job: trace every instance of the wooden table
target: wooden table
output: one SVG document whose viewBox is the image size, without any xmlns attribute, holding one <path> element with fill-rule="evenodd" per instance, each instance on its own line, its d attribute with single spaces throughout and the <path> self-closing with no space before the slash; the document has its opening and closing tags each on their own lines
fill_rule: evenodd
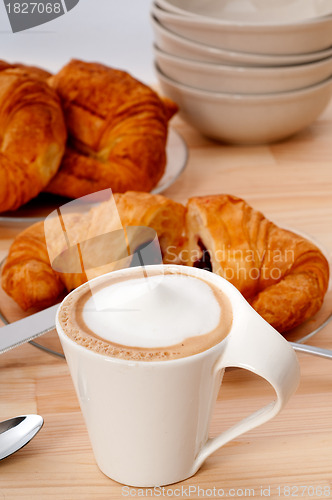
<svg viewBox="0 0 332 500">
<path fill-rule="evenodd" d="M 313 499 L 332 498 L 332 365 L 330 361 L 299 353 L 302 375 L 301 384 L 286 408 L 277 418 L 235 440 L 209 458 L 199 472 L 192 478 L 159 491 L 159 497 L 182 498 L 278 498 L 295 497 Z M 183 175 L 165 194 L 178 201 L 185 201 L 189 196 L 219 193 L 230 193 L 243 197 L 256 208 L 281 225 L 291 226 L 310 235 L 324 246 L 331 257 L 332 249 L 332 104 L 313 126 L 290 140 L 275 145 L 258 147 L 233 147 L 210 142 L 177 118 L 172 122 L 187 141 L 190 151 L 189 165 Z M 122 486 L 105 477 L 96 466 L 83 420 L 65 361 L 46 354 L 27 344 L 0 356 L 0 419 L 22 414 L 38 412 L 46 419 L 43 429 L 25 448 L 0 463 L 0 498 L 11 499 L 116 499 L 143 495 L 140 489 L 123 490 Z M 255 409 L 270 401 L 273 395 L 267 384 L 250 373 L 240 370 L 233 370 L 226 373 L 223 385 L 222 397 L 218 398 L 210 434 L 216 434 Z M 315 345 L 332 349 L 332 323 L 311 340 Z M 5 253 L 16 230 L 2 227 L 0 249 Z M 151 497 L 151 491 L 144 491 L 145 497 Z"/>
</svg>

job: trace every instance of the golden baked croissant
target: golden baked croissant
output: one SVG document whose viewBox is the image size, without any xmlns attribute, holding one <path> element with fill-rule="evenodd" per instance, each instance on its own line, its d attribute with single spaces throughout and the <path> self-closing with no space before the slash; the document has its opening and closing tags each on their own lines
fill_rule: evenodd
<svg viewBox="0 0 332 500">
<path fill-rule="evenodd" d="M 59 172 L 45 189 L 49 192 L 73 198 L 80 197 L 109 187 L 115 192 L 124 192 L 128 190 L 149 191 L 155 186 L 163 175 L 166 163 L 166 155 L 165 151 L 168 121 L 178 108 L 171 100 L 162 101 L 154 91 L 125 72 L 110 68 L 100 64 L 73 60 L 58 73 L 49 79 L 49 83 L 59 94 L 62 102 L 69 133 L 69 142 Z"/>
<path fill-rule="evenodd" d="M 37 195 L 47 184 L 56 172 L 59 166 L 65 149 L 66 135 L 66 129 L 59 99 L 55 92 L 43 81 L 34 77 L 26 70 L 14 68 L 0 70 L 0 135 L 1 139 L 0 160 L 0 212 L 16 209 Z"/>
<path fill-rule="evenodd" d="M 69 291 L 85 282 L 87 278 L 86 273 L 61 273 L 53 270 L 50 263 L 45 240 L 43 222 L 35 224 L 17 236 L 10 249 L 7 261 L 2 271 L 1 283 L 5 291 L 24 309 L 34 306 L 51 305 L 63 291 L 65 287 Z M 182 205 L 160 195 L 138 192 L 129 192 L 124 194 L 115 194 L 114 198 L 123 228 L 134 226 L 146 226 L 155 230 L 159 239 L 164 263 L 169 261 L 168 249 L 172 248 L 172 260 L 177 248 L 181 245 L 185 214 L 185 209 Z M 111 218 L 109 208 L 106 203 L 102 203 L 87 214 L 70 214 L 64 221 L 71 244 L 77 241 L 87 240 L 101 234 L 118 229 L 118 225 L 115 213 L 114 222 Z M 48 238 L 51 233 L 51 240 L 47 243 L 52 246 L 54 256 L 66 250 L 61 236 L 56 230 L 52 239 L 52 233 L 47 228 Z M 97 270 L 96 274 L 111 271 L 114 267 L 113 262 L 105 267 Z M 99 246 L 98 254 L 105 250 Z"/>
<path fill-rule="evenodd" d="M 116 203 L 120 218 L 123 226 L 145 226 L 154 229 L 157 233 L 164 263 L 172 263 L 182 244 L 186 209 L 182 204 L 173 201 L 161 195 L 152 195 L 148 193 L 129 191 L 124 194 L 115 194 Z M 97 225 L 97 220 L 101 221 L 103 217 L 101 213 L 96 212 L 95 216 Z M 98 209 L 102 211 L 103 204 Z M 106 219 L 108 214 L 105 214 Z"/>
<path fill-rule="evenodd" d="M 18 68 L 29 74 L 29 75 L 42 80 L 47 80 L 53 75 L 47 71 L 39 67 L 27 65 L 20 63 L 9 63 L 3 60 L 0 60 L 0 71 L 4 70 L 5 69 L 10 69 Z"/>
<path fill-rule="evenodd" d="M 5 69 L 7 69 L 11 67 L 11 64 L 3 60 L 0 60 L 0 71 L 1 71 Z"/>
<path fill-rule="evenodd" d="M 186 219 L 187 249 L 181 254 L 188 265 L 206 268 L 224 277 L 236 286 L 257 312 L 280 332 L 284 332 L 300 324 L 315 314 L 321 306 L 328 286 L 329 274 L 328 262 L 320 250 L 309 241 L 298 235 L 280 228 L 267 219 L 259 212 L 253 209 L 242 199 L 226 195 L 190 198 Z"/>
<path fill-rule="evenodd" d="M 47 307 L 56 303 L 57 299 L 63 292 L 65 287 L 57 274 L 51 268 L 46 245 L 44 233 L 44 223 L 41 221 L 26 229 L 16 237 L 10 249 L 8 257 L 5 264 L 2 269 L 1 283 L 3 288 L 20 306 L 24 310 L 34 307 Z"/>
<path fill-rule="evenodd" d="M 21 69 L 22 71 L 27 72 L 30 76 L 46 81 L 53 75 L 51 73 L 41 68 L 34 66 L 27 65 L 19 63 L 13 63 L 15 64 L 11 65 L 12 67 Z"/>
</svg>

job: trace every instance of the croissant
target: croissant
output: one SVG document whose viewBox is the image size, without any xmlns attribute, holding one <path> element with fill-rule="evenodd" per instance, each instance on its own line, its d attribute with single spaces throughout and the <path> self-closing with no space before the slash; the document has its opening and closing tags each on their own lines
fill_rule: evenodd
<svg viewBox="0 0 332 500">
<path fill-rule="evenodd" d="M 22 70 L 27 73 L 34 78 L 46 81 L 52 76 L 52 74 L 45 70 L 41 68 L 34 66 L 27 65 L 19 63 L 13 63 L 15 64 L 11 65 L 12 67 L 21 69 Z"/>
<path fill-rule="evenodd" d="M 6 69 L 9 69 L 11 66 L 11 64 L 3 60 L 0 60 L 0 71 L 2 71 Z"/>
<path fill-rule="evenodd" d="M 313 243 L 298 235 L 280 228 L 251 207 L 242 199 L 227 195 L 190 198 L 188 205 L 186 223 L 187 245 L 181 256 L 188 265 L 205 268 L 222 276 L 235 285 L 258 313 L 280 332 L 285 332 L 300 324 L 315 314 L 321 306 L 328 286 L 329 274 L 328 262 L 322 253 Z"/>
<path fill-rule="evenodd" d="M 164 263 L 173 263 L 176 257 L 179 263 L 177 255 L 183 241 L 183 233 L 186 209 L 182 204 L 173 201 L 161 195 L 152 195 L 148 193 L 129 191 L 124 194 L 115 195 L 118 212 L 123 226 L 145 226 L 154 229 L 157 234 Z M 99 215 L 97 209 L 95 215 L 96 224 L 98 219 L 100 225 L 102 219 Z M 99 210 L 102 211 L 104 205 L 100 205 Z"/>
<path fill-rule="evenodd" d="M 80 197 L 109 187 L 115 192 L 124 192 L 128 190 L 149 191 L 155 186 L 163 175 L 166 163 L 166 145 L 168 121 L 178 108 L 171 100 L 162 101 L 154 91 L 125 72 L 94 63 L 89 63 L 73 60 L 58 73 L 49 79 L 49 83 L 60 95 L 69 132 L 69 143 L 59 171 L 46 188 L 49 192 L 72 198 Z"/>
<path fill-rule="evenodd" d="M 157 233 L 164 262 L 168 262 L 181 246 L 185 215 L 185 207 L 160 195 L 156 195 L 140 192 L 130 192 L 123 194 L 115 194 L 114 198 L 119 216 L 115 213 L 111 214 L 109 207 L 105 202 L 94 208 L 87 213 L 70 214 L 63 219 L 71 245 L 118 229 L 122 227 L 127 228 L 131 226 L 145 226 L 154 229 Z M 88 280 L 85 271 L 70 273 L 53 270 L 50 262 L 45 239 L 43 222 L 39 222 L 18 235 L 11 246 L 7 260 L 2 272 L 1 281 L 3 289 L 25 310 L 33 306 L 51 305 L 56 302 L 57 298 L 64 290 L 70 291 Z M 63 238 L 57 226 L 57 220 L 53 219 L 47 229 L 49 251 L 54 255 L 61 255 L 67 248 L 63 243 Z M 115 269 L 114 263 L 110 262 L 107 266 L 97 267 L 95 276 Z M 98 245 L 98 260 L 102 252 L 110 253 L 108 248 L 104 248 Z M 167 254 L 170 247 L 172 251 L 172 255 Z M 52 235 L 52 223 L 54 228 Z"/>
<path fill-rule="evenodd" d="M 42 221 L 31 226 L 18 235 L 11 246 L 7 260 L 2 269 L 1 283 L 4 290 L 19 304 L 22 309 L 26 310 L 32 307 L 42 308 L 55 304 L 58 298 L 63 292 L 65 288 L 58 274 L 54 272 L 50 265 L 44 233 L 44 225 Z"/>
<path fill-rule="evenodd" d="M 0 212 L 16 209 L 37 195 L 48 183 L 58 169 L 65 149 L 66 135 L 66 129 L 59 99 L 55 92 L 41 79 L 30 74 L 30 70 L 14 68 L 0 70 L 0 131 L 1 139 L 0 162 Z"/>
<path fill-rule="evenodd" d="M 3 60 L 0 60 L 0 71 L 4 70 L 5 69 L 10 69 L 18 68 L 29 74 L 29 75 L 42 80 L 47 80 L 51 77 L 51 73 L 41 68 L 34 66 L 27 65 L 20 63 L 9 63 Z"/>
</svg>

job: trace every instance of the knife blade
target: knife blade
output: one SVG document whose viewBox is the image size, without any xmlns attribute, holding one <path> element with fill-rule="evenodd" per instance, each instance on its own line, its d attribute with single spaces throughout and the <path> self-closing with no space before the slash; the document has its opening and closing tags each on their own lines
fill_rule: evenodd
<svg viewBox="0 0 332 500">
<path fill-rule="evenodd" d="M 55 319 L 57 310 L 60 304 L 57 304 L 48 308 L 0 328 L 0 354 L 34 339 L 50 331 L 55 328 Z"/>
</svg>

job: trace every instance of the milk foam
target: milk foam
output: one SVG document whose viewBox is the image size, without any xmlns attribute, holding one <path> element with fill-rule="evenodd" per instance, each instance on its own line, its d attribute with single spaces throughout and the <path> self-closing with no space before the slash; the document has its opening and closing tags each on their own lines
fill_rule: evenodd
<svg viewBox="0 0 332 500">
<path fill-rule="evenodd" d="M 147 278 L 139 278 L 120 281 L 94 291 L 93 295 L 85 302 L 82 314 L 82 318 L 87 327 L 103 340 L 130 347 L 155 348 L 180 344 L 187 338 L 202 336 L 216 329 L 221 321 L 221 307 L 211 287 L 204 281 L 194 277 L 178 274 L 166 274 L 160 280 L 160 276 L 151 276 Z"/>
</svg>

